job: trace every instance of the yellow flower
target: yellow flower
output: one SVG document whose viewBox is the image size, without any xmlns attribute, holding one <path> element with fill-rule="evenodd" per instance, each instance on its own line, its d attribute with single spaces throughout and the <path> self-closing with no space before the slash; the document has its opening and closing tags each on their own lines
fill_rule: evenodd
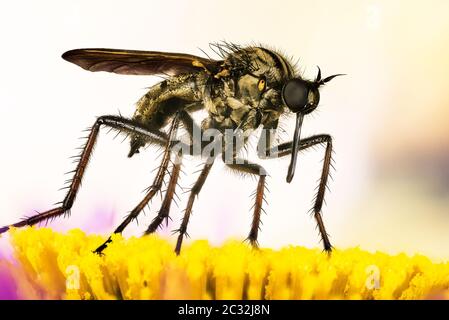
<svg viewBox="0 0 449 320">
<path fill-rule="evenodd" d="M 180 256 L 174 255 L 173 244 L 154 235 L 142 237 L 125 239 L 118 235 L 113 235 L 113 241 L 100 257 L 91 251 L 104 240 L 102 236 L 88 236 L 79 230 L 72 230 L 66 234 L 61 234 L 46 228 L 25 228 L 11 231 L 11 240 L 20 269 L 11 273 L 23 298 L 27 298 L 26 291 L 31 298 L 60 299 L 417 299 L 449 297 L 449 267 L 447 263 L 435 263 L 423 256 L 410 257 L 403 254 L 392 256 L 382 253 L 369 253 L 358 248 L 334 251 L 330 256 L 320 250 L 289 246 L 280 250 L 264 249 L 252 249 L 249 245 L 236 240 L 230 241 L 219 247 L 213 247 L 205 240 L 193 242 L 184 247 Z"/>
</svg>

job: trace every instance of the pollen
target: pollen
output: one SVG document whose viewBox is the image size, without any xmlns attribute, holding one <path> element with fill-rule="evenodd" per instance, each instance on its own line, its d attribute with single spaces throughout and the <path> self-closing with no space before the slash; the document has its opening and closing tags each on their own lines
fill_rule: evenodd
<svg viewBox="0 0 449 320">
<path fill-rule="evenodd" d="M 11 241 L 16 262 L 9 264 L 10 272 L 21 298 L 56 299 L 273 299 L 414 299 L 449 298 L 449 267 L 447 263 L 437 263 L 422 255 L 409 256 L 402 254 L 392 256 L 381 252 L 372 253 L 356 248 L 342 250 L 336 249 L 329 256 L 321 250 L 290 246 L 277 250 L 261 248 L 255 249 L 239 240 L 230 240 L 219 247 L 211 246 L 207 241 L 199 240 L 187 243 L 178 257 L 173 251 L 173 243 L 154 235 L 125 238 L 117 235 L 101 257 L 91 251 L 106 239 L 100 235 L 87 235 L 76 228 L 64 234 L 55 232 L 48 228 L 11 229 Z"/>
</svg>

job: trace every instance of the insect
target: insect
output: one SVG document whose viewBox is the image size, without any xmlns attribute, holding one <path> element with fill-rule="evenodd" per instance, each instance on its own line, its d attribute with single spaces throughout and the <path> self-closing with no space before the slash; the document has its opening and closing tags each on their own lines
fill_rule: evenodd
<svg viewBox="0 0 449 320">
<path fill-rule="evenodd" d="M 130 149 L 128 157 L 132 157 L 146 145 L 153 144 L 161 146 L 164 150 L 162 160 L 152 184 L 146 191 L 144 198 L 130 212 L 113 233 L 121 233 L 139 214 L 155 195 L 161 190 L 165 177 L 169 176 L 168 185 L 159 212 L 148 227 L 145 234 L 153 233 L 169 216 L 170 208 L 178 181 L 183 155 L 203 155 L 208 145 L 202 137 L 206 132 L 212 130 L 222 137 L 228 132 L 242 138 L 241 146 L 246 144 L 251 133 L 262 126 L 263 132 L 277 130 L 281 115 L 296 114 L 296 122 L 293 140 L 275 145 L 271 134 L 261 134 L 258 154 L 261 159 L 291 156 L 286 181 L 291 182 L 294 176 L 298 152 L 320 144 L 326 146 L 322 172 L 313 211 L 325 250 L 330 252 L 332 247 L 322 219 L 321 211 L 332 160 L 332 139 L 330 135 L 322 134 L 301 138 L 302 119 L 317 108 L 320 98 L 319 88 L 340 74 L 322 78 L 320 68 L 315 80 L 307 80 L 300 76 L 290 61 L 278 52 L 261 46 L 242 47 L 234 44 L 220 43 L 210 45 L 220 58 L 214 59 L 179 53 L 104 49 L 77 49 L 63 53 L 62 58 L 92 72 L 103 71 L 127 75 L 162 75 L 168 78 L 151 87 L 138 102 L 133 117 L 129 118 L 113 115 L 99 116 L 90 129 L 81 153 L 77 157 L 77 165 L 67 187 L 67 194 L 57 207 L 27 218 L 17 223 L 1 228 L 0 233 L 6 232 L 11 226 L 16 227 L 30 226 L 69 213 L 74 202 L 101 127 L 108 127 L 130 136 Z M 207 154 L 207 160 L 191 190 L 178 235 L 175 251 L 179 255 L 195 199 L 201 190 L 216 158 L 220 155 L 231 170 L 258 177 L 252 224 L 248 239 L 256 248 L 267 174 L 262 166 L 242 158 L 239 154 L 242 147 L 225 140 L 218 148 Z M 207 117 L 198 125 L 191 115 L 199 110 L 207 110 Z M 189 136 L 188 142 L 182 142 L 178 136 L 178 129 L 182 124 Z M 100 254 L 111 241 L 110 237 L 94 251 Z"/>
</svg>

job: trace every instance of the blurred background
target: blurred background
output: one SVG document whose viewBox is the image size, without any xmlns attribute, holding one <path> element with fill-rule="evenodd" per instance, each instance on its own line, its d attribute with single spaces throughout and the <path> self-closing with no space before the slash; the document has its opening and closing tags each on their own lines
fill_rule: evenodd
<svg viewBox="0 0 449 320">
<path fill-rule="evenodd" d="M 445 0 L 415 1 L 372 1 L 364 0 L 326 1 L 129 1 L 125 4 L 118 1 L 19 1 L 0 3 L 1 66 L 0 81 L 0 148 L 1 152 L 0 181 L 0 225 L 8 224 L 34 212 L 52 208 L 52 204 L 63 199 L 65 193 L 58 190 L 67 178 L 63 173 L 74 169 L 69 157 L 76 154 L 82 130 L 94 123 L 96 115 L 111 114 L 133 115 L 135 103 L 158 78 L 87 72 L 62 60 L 59 56 L 66 50 L 85 47 L 102 47 L 181 52 L 202 55 L 201 48 L 211 54 L 207 43 L 225 40 L 243 45 L 261 43 L 280 50 L 297 59 L 305 77 L 314 78 L 319 64 L 325 76 L 337 73 L 348 74 L 331 81 L 322 91 L 320 108 L 304 120 L 303 136 L 319 133 L 330 133 L 334 138 L 336 168 L 323 211 L 324 220 L 334 246 L 341 248 L 359 246 L 363 249 L 426 254 L 436 259 L 447 259 L 449 254 L 449 96 L 447 76 L 449 72 L 449 2 Z M 106 234 L 114 229 L 143 196 L 142 190 L 150 184 L 158 163 L 156 149 L 150 148 L 131 159 L 126 158 L 129 144 L 103 130 L 70 219 L 57 220 L 48 225 L 61 231 L 75 228 Z M 287 245 L 320 246 L 314 220 L 308 213 L 320 173 L 324 149 L 301 154 L 294 181 L 290 185 L 285 182 L 288 158 L 262 162 L 270 174 L 267 214 L 262 217 L 261 246 L 276 248 Z M 188 231 L 192 239 L 208 239 L 215 245 L 230 237 L 244 239 L 249 231 L 252 213 L 250 195 L 257 185 L 255 180 L 238 178 L 218 163 L 214 168 L 195 206 Z M 157 198 L 143 216 L 126 231 L 125 235 L 141 235 L 157 212 L 161 201 Z M 171 214 L 173 221 L 160 233 L 174 241 L 169 232 L 179 226 L 187 195 L 180 192 L 179 207 L 173 206 Z M 181 185 L 188 188 L 195 179 L 200 159 L 187 159 Z M 283 124 L 287 131 L 284 140 L 292 138 L 293 118 Z M 0 239 L 1 246 L 7 246 L 7 236 Z"/>
</svg>

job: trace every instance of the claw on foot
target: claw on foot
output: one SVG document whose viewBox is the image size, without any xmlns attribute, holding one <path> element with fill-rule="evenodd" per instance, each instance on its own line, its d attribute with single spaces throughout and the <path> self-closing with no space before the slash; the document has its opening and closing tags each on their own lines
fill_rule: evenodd
<svg viewBox="0 0 449 320">
<path fill-rule="evenodd" d="M 106 249 L 108 244 L 112 242 L 112 240 L 110 236 L 106 241 L 95 250 L 92 252 L 101 256 L 103 256 L 104 255 L 103 250 Z"/>
</svg>

